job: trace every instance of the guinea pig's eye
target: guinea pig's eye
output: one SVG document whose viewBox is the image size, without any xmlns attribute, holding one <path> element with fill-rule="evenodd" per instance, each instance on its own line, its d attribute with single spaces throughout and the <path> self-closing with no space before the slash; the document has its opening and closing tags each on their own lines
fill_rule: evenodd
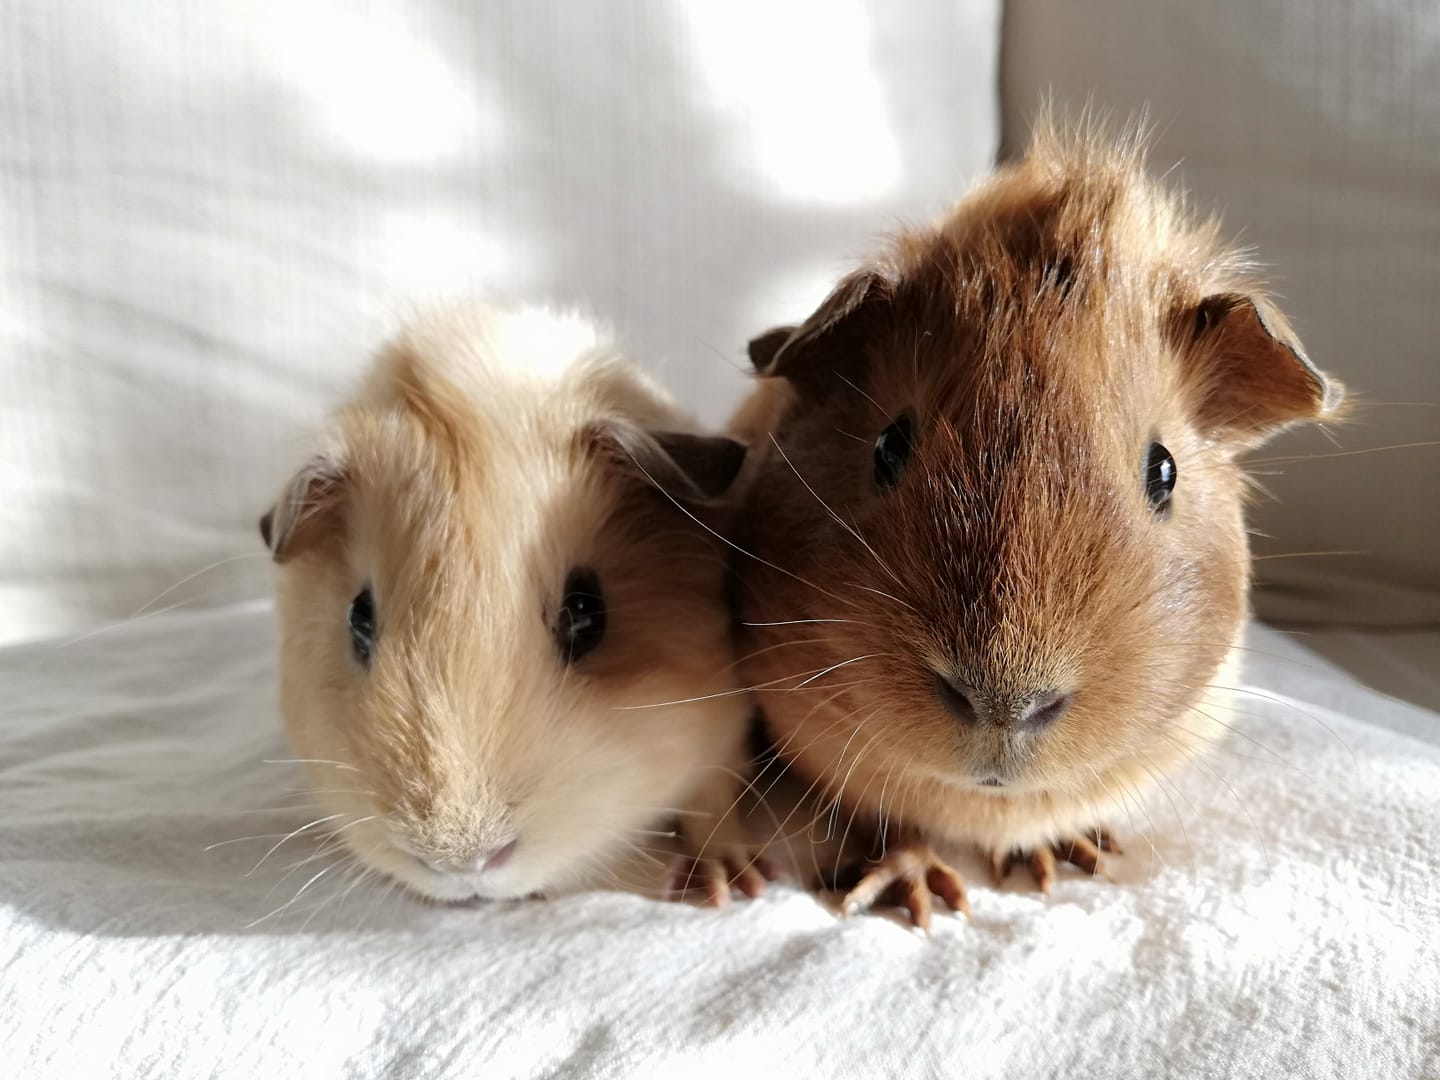
<svg viewBox="0 0 1440 1080">
<path fill-rule="evenodd" d="M 569 663 L 575 663 L 599 645 L 606 633 L 606 611 L 599 581 L 594 571 L 587 568 L 572 569 L 567 578 L 562 605 L 555 626 L 555 635 L 562 657 Z"/>
<path fill-rule="evenodd" d="M 367 586 L 352 600 L 347 617 L 355 659 L 364 667 L 369 667 L 376 636 L 376 628 L 373 595 L 371 589 Z"/>
<path fill-rule="evenodd" d="M 907 412 L 896 418 L 876 439 L 874 453 L 874 480 L 877 487 L 882 490 L 894 487 L 898 482 L 909 460 L 913 447 L 913 417 Z"/>
<path fill-rule="evenodd" d="M 1164 514 L 1168 510 L 1177 477 L 1177 468 L 1173 457 L 1163 445 L 1153 441 L 1148 448 L 1143 473 L 1146 496 L 1151 509 L 1158 514 Z"/>
</svg>

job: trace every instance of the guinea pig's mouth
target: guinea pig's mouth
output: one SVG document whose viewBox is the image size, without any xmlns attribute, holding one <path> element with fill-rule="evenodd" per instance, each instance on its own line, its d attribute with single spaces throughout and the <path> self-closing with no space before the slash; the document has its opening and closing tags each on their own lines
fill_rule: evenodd
<svg viewBox="0 0 1440 1080">
<path fill-rule="evenodd" d="M 998 797 L 1023 793 L 1028 789 L 1028 785 L 1018 778 L 1015 770 L 1007 770 L 990 767 L 977 768 L 961 767 L 932 774 L 946 787 L 987 796 Z"/>
<path fill-rule="evenodd" d="M 987 763 L 977 767 L 973 766 L 959 769 L 947 778 L 948 784 L 983 796 L 1000 797 L 1033 793 L 1035 787 L 1026 779 L 1024 767 L 1010 761 L 1003 764 Z"/>
<path fill-rule="evenodd" d="M 519 899 L 531 894 L 482 888 L 468 882 L 443 880 L 429 883 L 422 889 L 411 880 L 401 882 L 416 898 L 428 903 L 458 907 L 478 907 L 493 902 L 511 899 Z"/>
<path fill-rule="evenodd" d="M 956 784 L 983 797 L 1001 798 L 1029 793 L 1031 789 L 1027 784 L 1017 778 L 1013 772 L 1007 772 L 988 770 L 977 770 L 955 780 Z"/>
<path fill-rule="evenodd" d="M 417 898 L 425 901 L 463 905 L 480 901 L 522 898 L 537 891 L 532 872 L 528 872 L 519 840 L 512 840 L 463 865 L 426 856 L 387 831 L 363 836 L 357 833 L 347 834 L 347 845 L 360 862 L 398 883 Z"/>
<path fill-rule="evenodd" d="M 516 879 L 522 875 L 506 872 L 510 856 L 470 868 L 451 868 L 420 856 L 406 853 L 410 872 L 404 875 L 392 874 L 413 891 L 428 899 L 463 905 L 483 901 L 520 898 L 534 891 Z"/>
</svg>

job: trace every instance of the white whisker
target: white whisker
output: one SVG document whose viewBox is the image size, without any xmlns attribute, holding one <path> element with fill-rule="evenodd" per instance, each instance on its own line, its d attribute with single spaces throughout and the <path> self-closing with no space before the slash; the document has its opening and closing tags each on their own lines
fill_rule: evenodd
<svg viewBox="0 0 1440 1080">
<path fill-rule="evenodd" d="M 292 838 L 301 834 L 317 826 L 347 816 L 342 813 L 336 813 L 310 822 L 287 834 L 271 848 L 266 853 L 245 876 L 249 877 L 259 870 L 266 860 L 285 843 Z"/>
</svg>

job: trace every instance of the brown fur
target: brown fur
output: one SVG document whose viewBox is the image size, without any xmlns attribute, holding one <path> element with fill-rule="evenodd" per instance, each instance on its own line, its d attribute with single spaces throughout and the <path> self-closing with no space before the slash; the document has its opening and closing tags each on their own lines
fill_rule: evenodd
<svg viewBox="0 0 1440 1080">
<path fill-rule="evenodd" d="M 718 510 L 695 503 L 684 511 L 633 462 L 597 451 L 595 430 L 628 431 L 639 446 L 658 428 L 687 437 L 692 422 L 580 321 L 540 313 L 461 309 L 420 320 L 384 351 L 358 397 L 337 415 L 322 451 L 292 483 L 270 520 L 278 571 L 282 708 L 298 757 L 342 763 L 310 765 L 311 782 L 349 848 L 365 863 L 433 897 L 512 896 L 603 880 L 629 845 L 653 846 L 639 830 L 660 829 L 673 812 L 713 797 L 715 775 L 728 777 L 742 755 L 747 706 L 734 694 L 723 590 L 724 565 L 711 534 L 689 514 L 719 526 Z M 567 668 L 552 636 L 567 574 L 575 566 L 595 569 L 604 592 L 609 632 L 593 652 Z M 373 590 L 380 633 L 368 671 L 353 658 L 346 618 L 351 599 L 368 583 Z M 486 873 L 435 873 L 418 860 L 465 866 L 514 835 L 520 840 L 510 861 Z"/>
<path fill-rule="evenodd" d="M 737 556 L 745 682 L 766 688 L 761 700 L 781 757 L 868 830 L 882 825 L 998 850 L 1044 844 L 1099 822 L 1218 735 L 1233 648 L 1247 615 L 1248 553 L 1242 510 L 1246 486 L 1236 455 L 1286 424 L 1330 414 L 1341 391 L 1313 368 L 1241 257 L 1144 173 L 1139 139 L 1041 130 L 1024 162 L 984 183 L 935 226 L 901 233 L 884 254 L 846 279 L 808 322 L 788 335 L 766 334 L 751 349 L 764 378 L 736 427 L 755 447 L 738 544 L 755 557 Z M 1002 725 L 961 723 L 940 706 L 935 673 L 959 679 L 988 701 L 1010 702 L 1056 688 L 1073 700 L 1060 722 L 1035 735 Z M 881 492 L 872 480 L 876 436 L 906 409 L 916 416 L 915 452 L 898 487 Z M 1172 511 L 1162 520 L 1146 504 L 1141 469 L 1151 440 L 1163 442 L 1179 465 Z"/>
</svg>

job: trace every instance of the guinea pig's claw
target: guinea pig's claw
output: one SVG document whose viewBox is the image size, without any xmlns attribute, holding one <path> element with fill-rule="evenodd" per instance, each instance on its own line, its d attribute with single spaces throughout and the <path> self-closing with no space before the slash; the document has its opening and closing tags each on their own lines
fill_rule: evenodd
<svg viewBox="0 0 1440 1080">
<path fill-rule="evenodd" d="M 1071 864 L 1092 876 L 1102 876 L 1102 862 L 1100 849 L 1096 843 L 1084 837 L 1074 837 L 1067 840 L 1062 840 L 1053 845 L 1052 850 L 1055 857 Z"/>
<path fill-rule="evenodd" d="M 732 887 L 751 900 L 762 894 L 768 883 L 779 877 L 774 864 L 764 857 L 737 850 L 718 856 L 703 856 L 679 855 L 674 857 L 667 868 L 662 895 L 667 900 L 697 899 L 706 907 L 723 907 L 730 901 Z"/>
<path fill-rule="evenodd" d="M 754 899 L 763 893 L 769 880 L 774 880 L 766 876 L 756 863 L 748 862 L 743 865 L 733 869 L 729 879 L 747 898 Z"/>
<path fill-rule="evenodd" d="M 1012 849 L 1002 852 L 991 852 L 990 858 L 992 874 L 997 885 L 1003 882 L 1015 866 L 1024 863 L 1028 868 L 1039 890 L 1049 896 L 1056 874 L 1057 863 L 1068 863 L 1092 876 L 1111 880 L 1105 871 L 1102 853 L 1120 854 L 1122 850 L 1112 834 L 1104 828 L 1095 828 L 1085 834 L 1062 839 L 1049 846 L 1032 850 Z"/>
<path fill-rule="evenodd" d="M 1092 842 L 1103 852 L 1119 855 L 1124 853 L 1114 834 L 1107 829 L 1100 826 L 1088 832 L 1087 837 Z"/>
<path fill-rule="evenodd" d="M 932 895 L 939 896 L 951 910 L 970 918 L 970 910 L 962 877 L 926 845 L 918 843 L 907 843 L 893 847 L 872 865 L 856 885 L 847 892 L 841 904 L 842 917 L 879 904 L 892 904 L 905 908 L 915 927 L 929 934 L 932 912 Z"/>
<path fill-rule="evenodd" d="M 990 866 L 993 881 L 999 886 L 1008 876 L 1010 872 L 1024 855 L 1017 849 L 990 851 Z"/>
<path fill-rule="evenodd" d="M 725 878 L 723 869 L 716 860 L 685 855 L 679 855 L 673 859 L 667 868 L 662 891 L 663 899 L 670 901 L 698 900 L 705 906 L 718 908 L 727 903 L 730 897 L 729 883 Z"/>
<path fill-rule="evenodd" d="M 1032 876 L 1039 890 L 1046 895 L 1050 895 L 1055 874 L 1056 862 L 1055 852 L 1050 849 L 1041 847 L 1035 850 L 1029 854 L 1028 865 Z"/>
</svg>

